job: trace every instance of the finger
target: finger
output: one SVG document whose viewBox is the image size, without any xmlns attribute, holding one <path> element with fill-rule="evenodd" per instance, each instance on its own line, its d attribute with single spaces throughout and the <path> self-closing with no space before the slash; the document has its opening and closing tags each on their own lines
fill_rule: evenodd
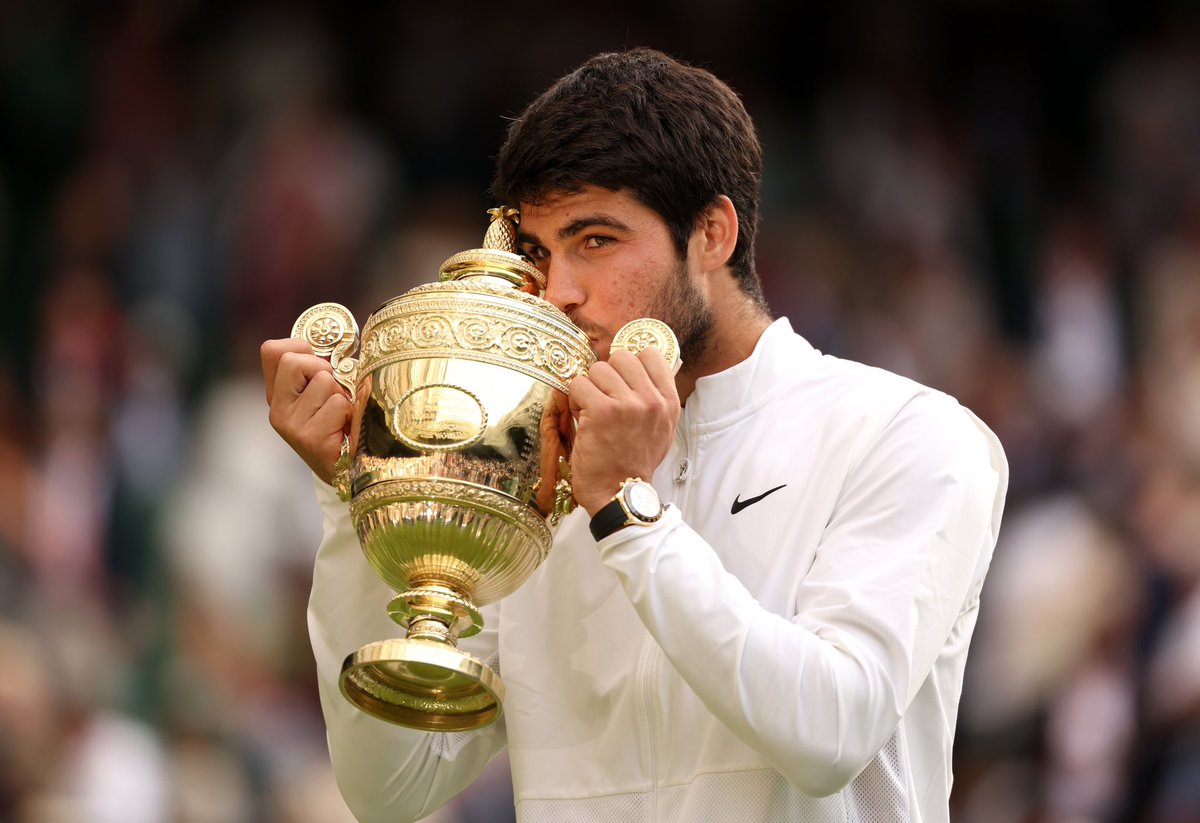
<svg viewBox="0 0 1200 823">
<path fill-rule="evenodd" d="M 331 463 L 336 460 L 351 417 L 351 405 L 349 400 L 333 383 L 332 377 L 320 372 L 294 402 L 286 402 L 286 395 L 277 393 L 275 403 L 271 408 L 269 419 L 272 426 L 289 445 L 315 470 L 324 471 L 324 463 Z"/>
<path fill-rule="evenodd" d="M 331 371 L 318 371 L 312 377 L 297 396 L 292 404 L 291 414 L 301 421 L 307 420 L 316 416 L 332 397 L 341 397 L 349 406 L 349 400 L 344 390 L 333 376 Z"/>
<path fill-rule="evenodd" d="M 335 432 L 336 431 L 345 433 L 348 429 L 351 420 L 352 406 L 348 398 L 342 392 L 335 392 L 327 397 L 322 405 L 316 410 L 311 419 L 313 425 L 319 431 Z"/>
<path fill-rule="evenodd" d="M 599 391 L 610 397 L 619 398 L 632 392 L 625 379 L 613 366 L 610 362 L 602 361 L 596 363 L 589 368 L 587 378 Z"/>
<path fill-rule="evenodd" d="M 300 395 L 291 404 L 284 404 L 281 399 L 272 408 L 271 423 L 284 438 L 301 452 L 310 451 L 334 433 L 343 431 L 349 421 L 351 406 L 349 399 L 340 391 L 330 386 L 322 375 L 318 375 Z"/>
<path fill-rule="evenodd" d="M 276 378 L 282 356 L 287 353 L 297 353 L 312 354 L 312 350 L 308 343 L 302 340 L 293 338 L 267 340 L 260 346 L 260 354 L 264 379 L 264 384 L 268 406 L 272 401 L 276 382 Z"/>
<path fill-rule="evenodd" d="M 349 400 L 339 392 L 333 392 L 313 416 L 301 422 L 301 427 L 296 429 L 287 428 L 281 433 L 313 471 L 326 482 L 332 482 L 334 467 L 340 455 L 350 419 L 352 410 Z"/>
<path fill-rule="evenodd" d="M 279 359 L 277 371 L 275 376 L 273 401 L 287 401 L 298 397 L 318 373 L 326 372 L 332 375 L 332 367 L 329 362 L 315 355 L 292 351 L 285 351 Z"/>
<path fill-rule="evenodd" d="M 608 363 L 618 374 L 627 386 L 636 393 L 641 394 L 653 391 L 662 394 L 648 373 L 646 360 L 628 351 L 618 350 L 611 354 Z M 656 351 L 654 355 L 659 361 L 664 360 Z"/>
<path fill-rule="evenodd" d="M 588 376 L 577 377 L 570 383 L 568 396 L 569 408 L 573 417 L 578 418 L 579 413 L 587 408 L 593 407 L 597 404 L 607 399 L 607 395 L 597 387 L 591 378 L 591 374 L 596 370 L 594 366 L 589 372 Z"/>
<path fill-rule="evenodd" d="M 678 392 L 674 374 L 660 350 L 655 347 L 649 347 L 638 354 L 637 358 L 643 367 L 648 378 L 663 397 L 670 399 L 675 403 L 679 403 Z"/>
</svg>

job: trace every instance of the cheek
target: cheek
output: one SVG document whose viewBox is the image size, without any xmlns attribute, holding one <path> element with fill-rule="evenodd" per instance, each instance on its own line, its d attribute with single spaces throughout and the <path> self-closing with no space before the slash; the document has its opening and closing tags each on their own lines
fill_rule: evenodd
<svg viewBox="0 0 1200 823">
<path fill-rule="evenodd" d="M 617 298 L 617 303 L 631 318 L 644 316 L 652 308 L 657 292 L 652 286 L 657 280 L 653 269 L 648 270 L 644 268 L 637 271 L 626 279 Z"/>
<path fill-rule="evenodd" d="M 629 288 L 614 296 L 610 304 L 613 321 L 620 325 L 630 320 L 645 316 L 650 312 L 652 302 L 643 288 Z"/>
<path fill-rule="evenodd" d="M 670 267 L 659 260 L 657 256 L 647 259 L 638 255 L 628 255 L 619 260 L 609 261 L 602 288 L 594 290 L 588 298 L 597 317 L 604 316 L 604 324 L 612 326 L 613 331 L 620 325 L 630 320 L 651 315 L 658 307 L 663 281 L 671 272 Z M 615 277 L 612 272 L 623 272 Z"/>
<path fill-rule="evenodd" d="M 639 281 L 630 280 L 624 283 L 615 283 L 610 291 L 604 294 L 593 294 L 592 301 L 594 309 L 602 311 L 613 317 L 625 317 L 630 318 L 643 316 L 649 305 L 649 296 Z"/>
</svg>

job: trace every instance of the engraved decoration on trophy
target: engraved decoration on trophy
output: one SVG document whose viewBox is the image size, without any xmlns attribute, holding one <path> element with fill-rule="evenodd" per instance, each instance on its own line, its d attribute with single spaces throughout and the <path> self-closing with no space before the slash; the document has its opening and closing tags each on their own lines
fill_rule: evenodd
<svg viewBox="0 0 1200 823">
<path fill-rule="evenodd" d="M 306 340 L 318 355 L 329 357 L 335 376 L 353 397 L 352 421 L 334 482 L 347 502 L 365 557 L 377 575 L 397 593 L 386 610 L 407 632 L 403 639 L 381 639 L 348 654 L 339 683 L 344 696 L 361 709 L 384 720 L 423 730 L 451 731 L 478 728 L 494 722 L 502 714 L 503 684 L 491 667 L 457 647 L 457 641 L 483 628 L 479 608 L 514 593 L 548 554 L 556 521 L 572 509 L 569 461 L 574 432 L 567 401 L 569 381 L 586 372 L 597 359 L 587 337 L 562 312 L 538 296 L 545 287 L 544 275 L 516 251 L 516 209 L 494 208 L 482 248 L 459 252 L 442 263 L 439 282 L 419 286 L 383 304 L 370 315 L 360 334 L 351 312 L 334 302 L 314 306 L 298 318 L 292 335 Z M 669 329 L 663 334 L 653 320 L 629 345 L 634 352 L 652 344 L 666 352 L 679 349 Z"/>
<path fill-rule="evenodd" d="M 661 320 L 646 317 L 633 320 L 621 327 L 614 336 L 610 349 L 624 349 L 636 355 L 650 346 L 657 348 L 671 369 L 673 374 L 677 374 L 682 365 L 679 343 L 672 329 Z"/>
</svg>

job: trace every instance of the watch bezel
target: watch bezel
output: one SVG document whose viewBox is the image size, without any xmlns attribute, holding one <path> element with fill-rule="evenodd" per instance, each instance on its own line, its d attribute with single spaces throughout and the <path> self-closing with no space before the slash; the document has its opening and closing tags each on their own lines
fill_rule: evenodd
<svg viewBox="0 0 1200 823">
<path fill-rule="evenodd" d="M 649 524 L 661 519 L 664 509 L 662 502 L 657 492 L 649 482 L 639 479 L 632 479 L 624 482 L 621 487 L 617 499 L 630 522 L 626 525 L 632 525 L 638 523 Z M 657 508 L 655 512 L 646 512 L 640 509 L 636 504 L 634 496 L 640 489 L 644 489 L 655 501 Z"/>
</svg>

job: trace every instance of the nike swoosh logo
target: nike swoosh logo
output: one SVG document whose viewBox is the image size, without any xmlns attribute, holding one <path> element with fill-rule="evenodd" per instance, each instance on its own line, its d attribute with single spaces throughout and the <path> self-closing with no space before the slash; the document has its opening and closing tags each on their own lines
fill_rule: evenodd
<svg viewBox="0 0 1200 823">
<path fill-rule="evenodd" d="M 788 484 L 783 484 L 754 497 L 748 498 L 745 500 L 740 500 L 740 494 L 736 497 L 731 507 L 731 515 L 734 515 L 749 506 L 762 500 L 771 494 L 785 487 Z"/>
</svg>

